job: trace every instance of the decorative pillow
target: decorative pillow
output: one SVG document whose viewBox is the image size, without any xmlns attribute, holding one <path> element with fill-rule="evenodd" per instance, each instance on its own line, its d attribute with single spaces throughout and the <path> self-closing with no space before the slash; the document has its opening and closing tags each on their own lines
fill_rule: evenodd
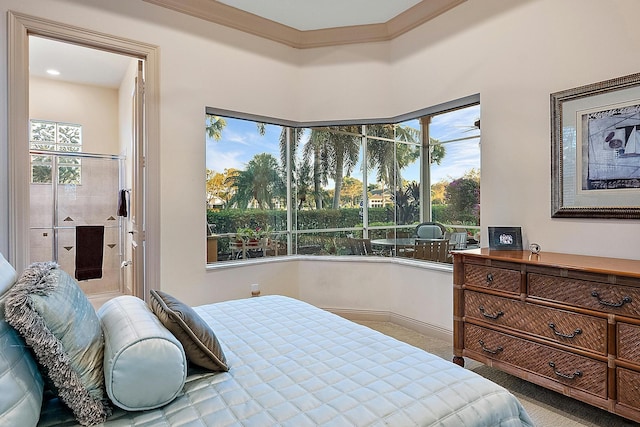
<svg viewBox="0 0 640 427">
<path fill-rule="evenodd" d="M 226 359 L 218 339 L 205 321 L 189 306 L 181 302 L 167 293 L 160 291 L 151 290 L 150 304 L 153 311 L 165 327 L 175 335 L 184 347 L 188 360 L 198 366 L 215 371 L 228 371 Z"/>
<path fill-rule="evenodd" d="M 114 404 L 126 410 L 145 410 L 160 407 L 170 402 L 182 391 L 186 378 L 188 365 L 182 345 L 160 322 L 147 306 L 143 300 L 133 296 L 121 296 L 110 300 L 97 311 L 102 324 L 105 340 L 104 365 L 106 392 Z"/>
<path fill-rule="evenodd" d="M 4 302 L 6 294 L 16 281 L 17 273 L 0 252 L 0 397 L 0 425 L 7 426 L 36 426 L 40 416 L 40 411 L 43 398 L 43 380 L 35 362 L 29 350 L 20 336 L 4 319 Z"/>
<path fill-rule="evenodd" d="M 104 395 L 104 381 L 102 364 L 104 343 L 100 324 L 93 307 L 75 281 L 54 262 L 47 263 L 34 263 L 25 270 L 18 281 L 7 293 L 5 309 L 7 322 L 16 329 L 32 349 L 45 374 L 51 381 L 61 399 L 73 412 L 78 422 L 84 425 L 103 423 L 111 412 Z"/>
<path fill-rule="evenodd" d="M 7 426 L 36 426 L 40 417 L 40 409 L 42 405 L 42 396 L 44 384 L 36 363 L 20 335 L 4 320 L 0 320 L 0 397 L 0 425 Z"/>
</svg>

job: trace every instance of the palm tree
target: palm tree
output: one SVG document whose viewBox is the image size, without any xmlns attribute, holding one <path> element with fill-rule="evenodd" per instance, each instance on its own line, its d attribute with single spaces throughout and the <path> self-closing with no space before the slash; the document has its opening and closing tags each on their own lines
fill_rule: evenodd
<svg viewBox="0 0 640 427">
<path fill-rule="evenodd" d="M 217 141 L 221 140 L 222 131 L 226 125 L 226 121 L 223 117 L 211 115 L 206 115 L 206 134 L 211 138 Z"/>
<path fill-rule="evenodd" d="M 338 210 L 340 201 L 340 193 L 344 176 L 349 176 L 359 159 L 361 140 L 359 126 L 342 126 L 328 129 L 322 128 L 313 129 L 309 140 L 305 146 L 305 158 L 309 159 L 313 155 L 314 190 L 317 210 L 322 208 L 322 184 L 326 184 L 328 178 L 332 178 L 335 184 L 332 208 Z"/>
<path fill-rule="evenodd" d="M 266 207 L 273 209 L 275 200 L 282 197 L 286 194 L 285 185 L 282 179 L 282 171 L 277 161 L 272 155 L 265 153 L 261 153 L 256 155 L 248 162 L 246 170 L 237 172 L 228 178 L 230 184 L 234 187 L 236 192 L 231 199 L 229 205 L 237 206 L 243 210 L 248 207 L 255 202 L 260 210 Z"/>
<path fill-rule="evenodd" d="M 282 181 L 286 182 L 287 148 L 287 132 L 289 131 L 291 146 L 291 159 L 290 166 L 292 178 L 292 182 L 297 188 L 296 194 L 299 201 L 299 208 L 306 200 L 306 194 L 308 190 L 308 183 L 305 182 L 306 177 L 297 173 L 298 169 L 303 167 L 304 163 L 299 166 L 296 163 L 296 153 L 301 139 L 304 134 L 305 129 L 282 127 L 279 138 L 280 158 L 283 172 Z M 266 123 L 256 122 L 258 133 L 262 136 L 266 135 Z M 306 169 L 304 173 L 309 173 Z"/>
<path fill-rule="evenodd" d="M 332 208 L 338 209 L 343 176 L 350 176 L 358 160 L 361 145 L 360 126 L 344 126 L 335 128 L 312 128 L 309 139 L 304 146 L 302 162 L 297 164 L 295 155 L 301 142 L 305 129 L 290 128 L 292 182 L 297 186 L 296 193 L 300 208 L 305 201 L 308 190 L 307 174 L 309 169 L 313 175 L 313 192 L 316 209 L 323 209 L 323 188 L 331 177 L 335 183 Z M 369 135 L 386 139 L 387 140 L 369 139 L 367 167 L 373 169 L 377 169 L 377 179 L 391 187 L 401 187 L 402 180 L 401 171 L 419 157 L 419 149 L 409 144 L 394 144 L 388 140 L 413 143 L 419 142 L 420 130 L 408 126 L 393 124 L 382 124 L 367 126 Z M 280 137 L 280 154 L 282 165 L 286 165 L 287 141 L 287 128 L 283 128 Z M 440 163 L 445 153 L 444 147 L 440 144 L 431 147 L 431 163 Z M 265 123 L 257 123 L 257 128 L 261 136 L 265 134 Z"/>
<path fill-rule="evenodd" d="M 416 147 L 406 144 L 391 143 L 389 140 L 412 143 L 418 142 L 420 137 L 419 130 L 407 126 L 388 124 L 382 125 L 371 125 L 367 127 L 367 132 L 368 136 L 372 136 L 386 139 L 387 140 L 372 139 L 368 140 L 367 149 L 368 156 L 367 161 L 367 165 L 369 169 L 377 169 L 377 180 L 386 184 L 390 187 L 397 188 L 401 186 L 402 179 L 401 174 L 401 170 L 419 158 L 419 151 Z"/>
<path fill-rule="evenodd" d="M 420 185 L 414 181 L 407 184 L 406 188 L 403 192 L 402 188 L 396 190 L 394 196 L 395 217 L 398 224 L 411 224 L 419 219 L 420 193 Z M 389 208 L 386 210 L 391 213 Z"/>
<path fill-rule="evenodd" d="M 309 194 L 311 187 L 311 166 L 307 163 L 303 162 L 298 170 L 298 174 L 296 181 L 296 196 L 298 203 L 297 209 L 301 210 L 307 201 L 307 195 Z"/>
<path fill-rule="evenodd" d="M 312 162 L 313 185 L 313 193 L 315 201 L 315 205 L 318 210 L 323 208 L 323 186 L 328 183 L 327 169 L 321 159 L 325 157 L 323 154 L 326 144 L 326 134 L 316 130 L 312 130 L 308 141 L 305 145 L 303 151 L 303 163 L 308 165 Z"/>
<path fill-rule="evenodd" d="M 430 150 L 430 164 L 437 163 L 439 166 L 446 153 L 446 147 L 437 140 L 431 139 L 429 148 Z"/>
</svg>

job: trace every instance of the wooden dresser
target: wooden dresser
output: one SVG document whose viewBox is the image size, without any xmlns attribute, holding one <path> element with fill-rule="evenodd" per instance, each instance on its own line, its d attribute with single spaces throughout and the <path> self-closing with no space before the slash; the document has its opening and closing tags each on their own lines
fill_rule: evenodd
<svg viewBox="0 0 640 427">
<path fill-rule="evenodd" d="M 526 251 L 491 251 L 484 248 L 454 253 L 454 362 L 463 366 L 465 356 L 497 368 L 526 380 L 630 419 L 640 422 L 640 261 L 542 252 L 536 255 Z"/>
</svg>

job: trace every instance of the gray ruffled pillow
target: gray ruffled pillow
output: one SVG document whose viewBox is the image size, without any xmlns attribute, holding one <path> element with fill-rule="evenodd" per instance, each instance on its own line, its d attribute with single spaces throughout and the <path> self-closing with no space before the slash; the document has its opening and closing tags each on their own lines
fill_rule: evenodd
<svg viewBox="0 0 640 427">
<path fill-rule="evenodd" d="M 154 313 L 162 323 L 181 343 L 190 362 L 201 367 L 215 371 L 228 371 L 226 359 L 219 342 L 214 333 L 209 326 L 192 308 L 166 293 L 161 291 L 151 290 L 150 306 Z"/>
<path fill-rule="evenodd" d="M 15 328 L 33 350 L 37 360 L 44 369 L 44 373 L 51 381 L 61 399 L 73 412 L 78 422 L 84 425 L 103 423 L 111 412 L 104 391 L 103 358 L 104 342 L 100 322 L 93 307 L 74 279 L 52 262 L 47 263 L 34 263 L 25 270 L 16 284 L 9 290 L 5 302 L 5 313 L 7 322 Z"/>
</svg>

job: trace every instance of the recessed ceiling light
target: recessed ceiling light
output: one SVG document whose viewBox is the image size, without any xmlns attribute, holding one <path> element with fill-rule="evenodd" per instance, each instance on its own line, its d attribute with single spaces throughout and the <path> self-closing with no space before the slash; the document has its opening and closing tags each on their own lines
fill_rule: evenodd
<svg viewBox="0 0 640 427">
<path fill-rule="evenodd" d="M 57 70 L 53 69 L 49 69 L 45 72 L 50 75 L 56 76 L 60 75 L 60 72 Z"/>
</svg>

